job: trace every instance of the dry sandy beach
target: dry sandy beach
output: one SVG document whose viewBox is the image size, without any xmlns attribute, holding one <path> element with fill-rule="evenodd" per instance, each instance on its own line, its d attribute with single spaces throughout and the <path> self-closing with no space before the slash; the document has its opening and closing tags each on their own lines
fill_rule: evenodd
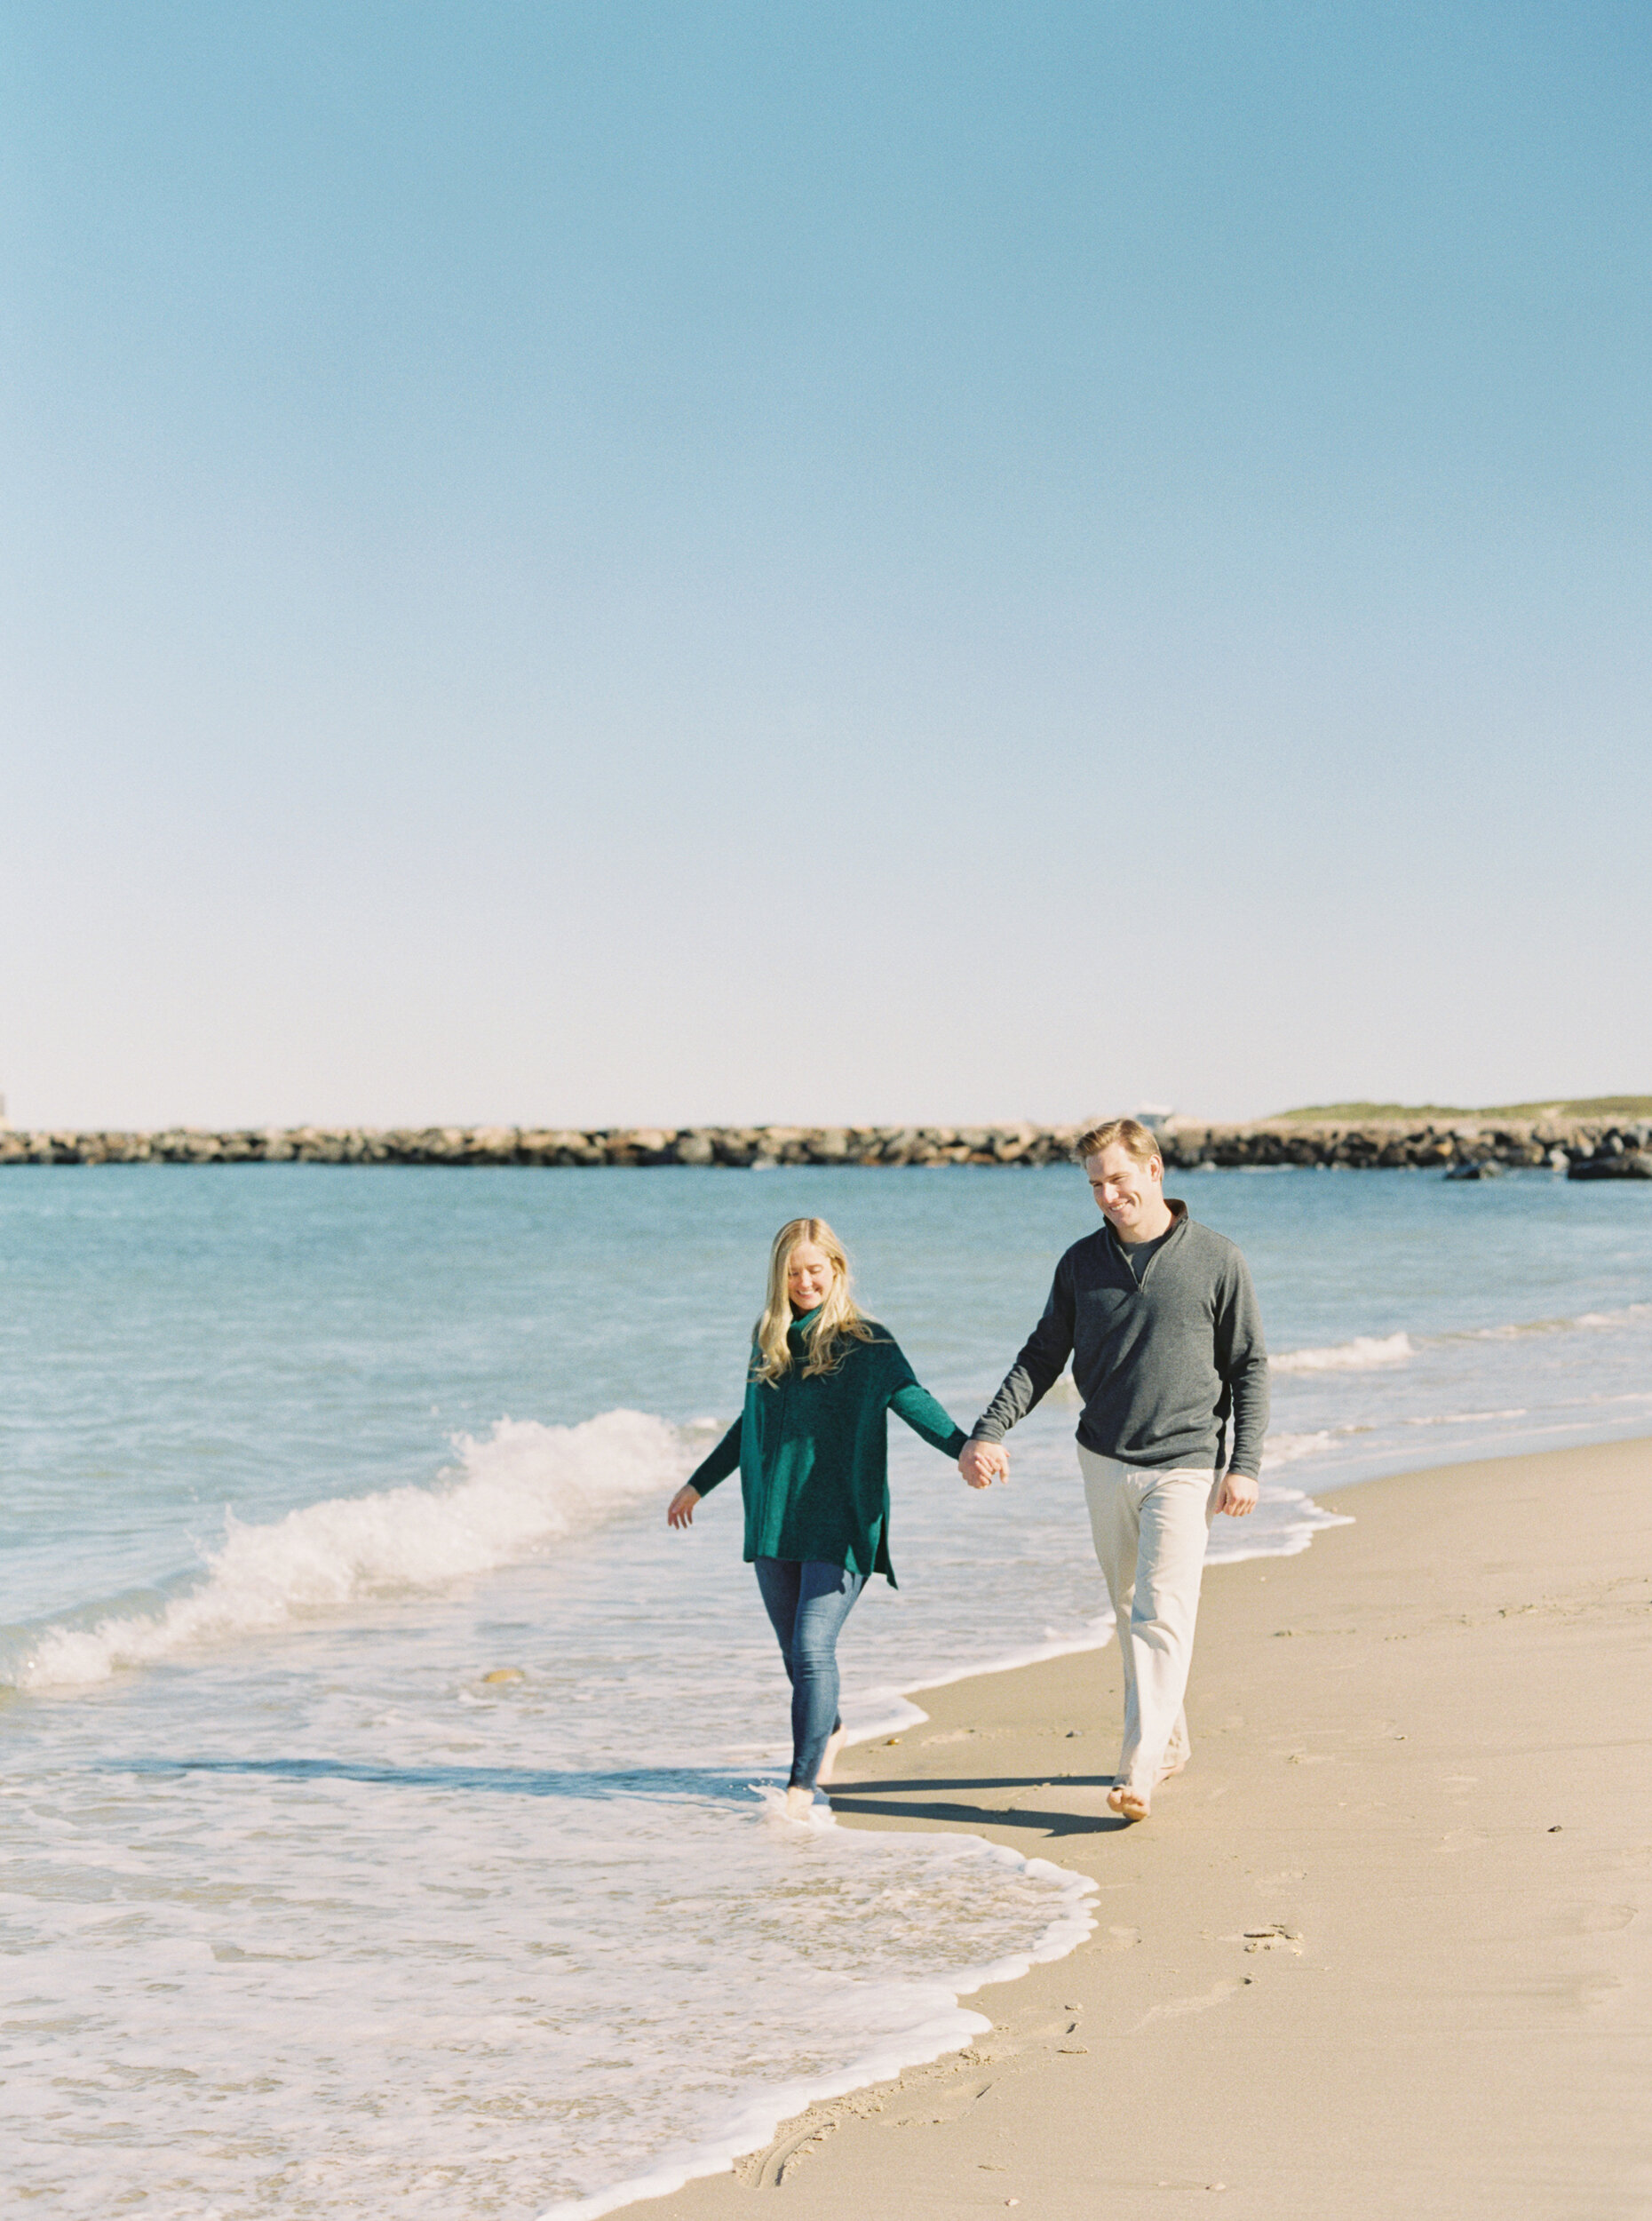
<svg viewBox="0 0 1652 2221">
<path fill-rule="evenodd" d="M 1652 1449 L 1645 1440 L 1404 1475 L 1338 1494 L 1355 1524 L 1321 1533 L 1306 1555 L 1219 1568 L 1207 1580 L 1188 1710 L 1195 1755 L 1141 1827 L 1112 1820 L 1101 1802 L 1119 1715 L 1115 1648 L 953 1684 L 920 1698 L 931 1717 L 895 1743 L 853 1750 L 832 1798 L 843 1826 L 964 1828 L 1083 1871 L 1100 1883 L 1095 1936 L 1067 1959 L 970 2000 L 995 2023 L 974 2049 L 811 2111 L 737 2169 L 629 2209 L 647 2221 L 727 2221 L 768 2209 L 798 2221 L 954 2217 L 1018 2207 L 1017 2221 L 1214 2214 L 1227 2221 L 1404 2216 L 1644 2217 L 1652 2210 Z"/>
</svg>

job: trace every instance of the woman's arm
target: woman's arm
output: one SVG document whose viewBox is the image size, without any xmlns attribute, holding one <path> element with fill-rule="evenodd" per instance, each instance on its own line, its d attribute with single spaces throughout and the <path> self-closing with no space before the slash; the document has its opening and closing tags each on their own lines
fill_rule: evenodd
<svg viewBox="0 0 1652 2221">
<path fill-rule="evenodd" d="M 923 1439 L 949 1457 L 956 1459 L 968 1439 L 936 1399 L 914 1379 L 897 1389 L 890 1400 L 890 1408 Z"/>
<path fill-rule="evenodd" d="M 727 1433 L 673 1497 L 667 1510 L 668 1523 L 676 1529 L 691 1524 L 695 1506 L 739 1466 L 743 1416 L 737 1417 Z"/>
</svg>

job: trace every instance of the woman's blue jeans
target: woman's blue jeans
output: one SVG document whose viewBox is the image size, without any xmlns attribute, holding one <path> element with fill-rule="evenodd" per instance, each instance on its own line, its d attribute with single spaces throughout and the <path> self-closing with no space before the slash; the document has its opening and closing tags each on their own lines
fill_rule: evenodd
<svg viewBox="0 0 1652 2221">
<path fill-rule="evenodd" d="M 839 1630 L 864 1586 L 867 1575 L 820 1561 L 794 1562 L 759 1556 L 754 1565 L 762 1598 L 778 1640 L 792 1692 L 791 1718 L 794 1751 L 790 1785 L 814 1788 L 829 1737 L 840 1723 L 838 1709 L 839 1680 L 834 1649 Z"/>
</svg>

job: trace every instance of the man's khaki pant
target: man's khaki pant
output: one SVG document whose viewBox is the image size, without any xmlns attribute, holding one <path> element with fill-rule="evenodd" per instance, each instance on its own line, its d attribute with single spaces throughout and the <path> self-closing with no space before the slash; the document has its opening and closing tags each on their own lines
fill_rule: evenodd
<svg viewBox="0 0 1652 2221">
<path fill-rule="evenodd" d="M 1114 1610 L 1125 1685 L 1124 1729 L 1116 1780 L 1148 1800 L 1158 1779 L 1184 1764 L 1191 1750 L 1182 1704 L 1189 1672 L 1206 1543 L 1221 1479 L 1208 1469 L 1132 1468 L 1078 1446 L 1095 1548 Z"/>
</svg>

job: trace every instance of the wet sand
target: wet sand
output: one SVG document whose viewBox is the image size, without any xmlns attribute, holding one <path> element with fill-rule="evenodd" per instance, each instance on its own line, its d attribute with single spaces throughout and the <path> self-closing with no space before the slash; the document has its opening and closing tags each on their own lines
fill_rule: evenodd
<svg viewBox="0 0 1652 2221">
<path fill-rule="evenodd" d="M 1652 2201 L 1652 1445 L 1643 1440 L 1407 1475 L 1338 1493 L 1354 1524 L 1322 1532 L 1304 1556 L 1218 1567 L 1207 1578 L 1188 1711 L 1195 1757 L 1136 1827 L 1104 1811 L 1120 1710 L 1114 1647 L 920 1692 L 929 1720 L 895 1742 L 851 1750 L 832 1800 L 844 1827 L 963 1828 L 1084 1872 L 1099 1883 L 1095 1936 L 1068 1958 L 970 1999 L 995 2025 L 972 2050 L 811 2110 L 735 2170 L 626 2209 L 645 2221 L 722 2221 L 770 2211 L 795 2221 L 936 2221 L 1017 2207 L 1017 2221 L 1125 2221 L 1197 2212 L 1231 2221 L 1393 2221 L 1393 2216 L 1646 2221 Z"/>
</svg>

